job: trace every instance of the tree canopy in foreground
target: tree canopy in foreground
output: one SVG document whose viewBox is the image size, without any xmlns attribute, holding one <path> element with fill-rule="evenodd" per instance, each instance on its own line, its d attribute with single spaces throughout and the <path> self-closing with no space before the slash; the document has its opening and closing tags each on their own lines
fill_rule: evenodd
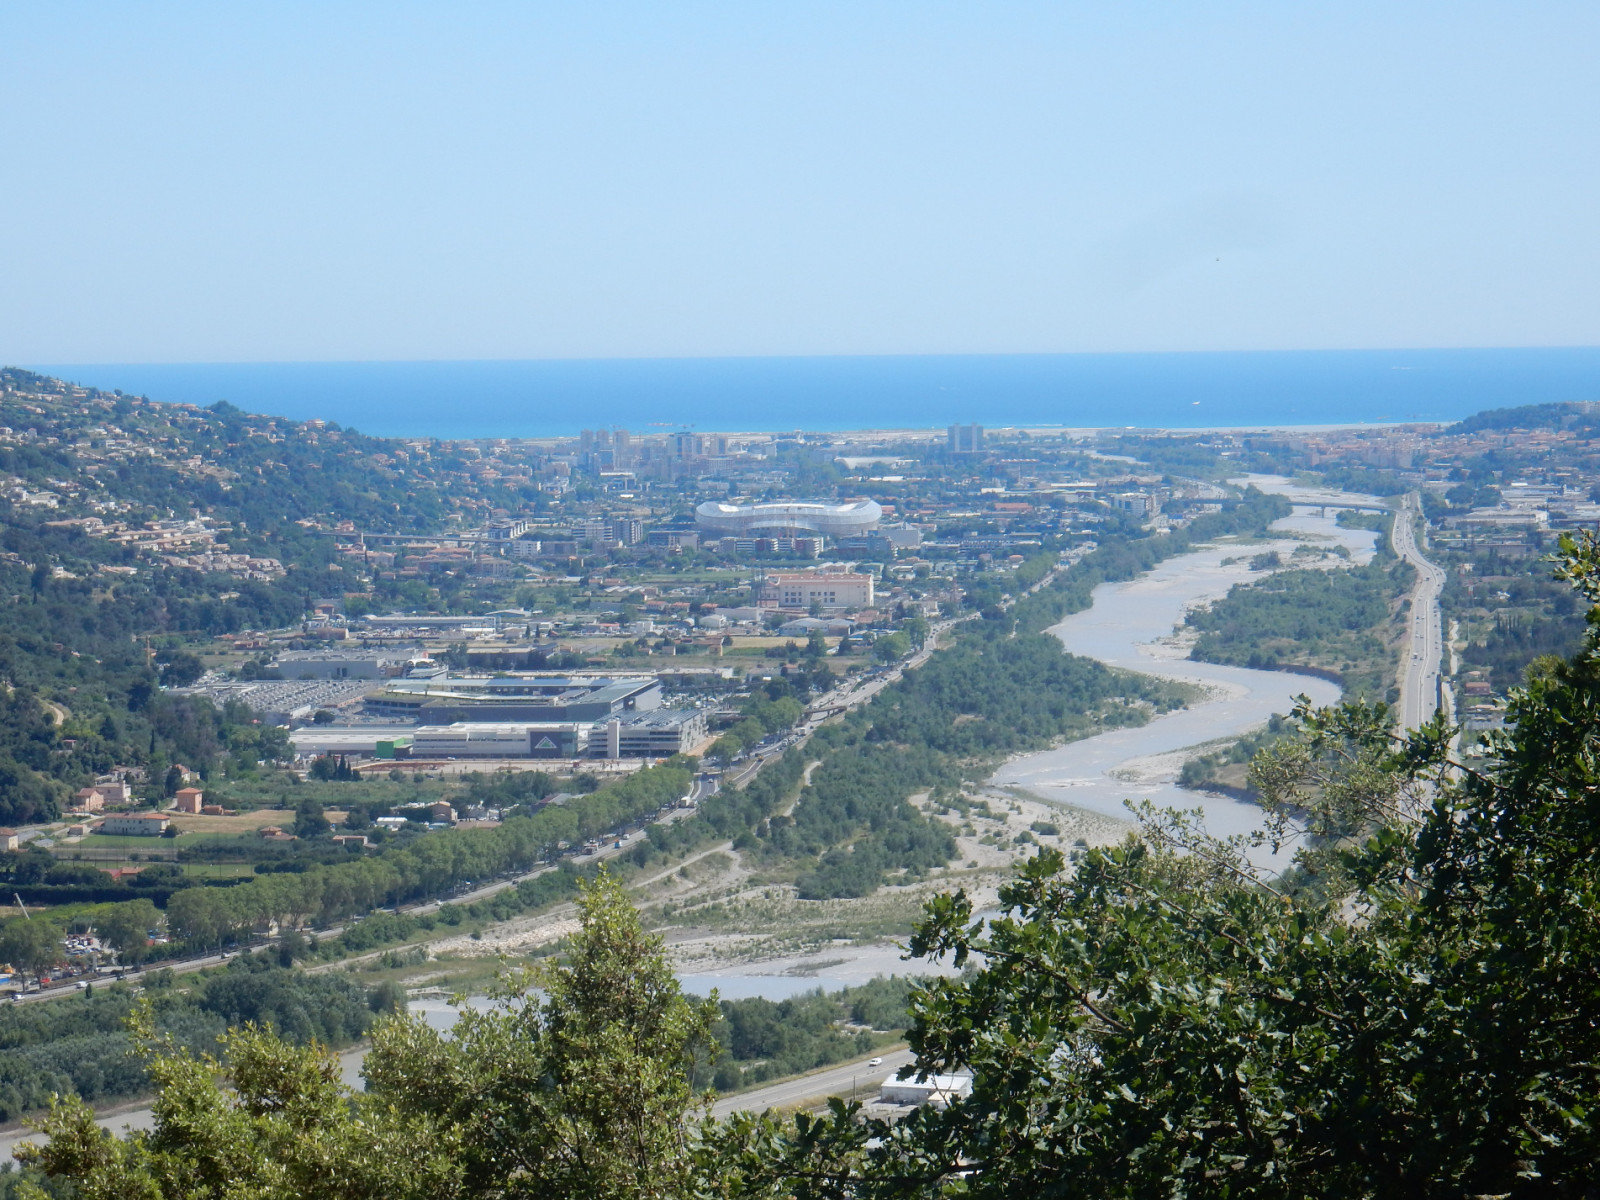
<svg viewBox="0 0 1600 1200">
<path fill-rule="evenodd" d="M 1212 840 L 1177 816 L 1145 812 L 1143 836 L 1068 864 L 1051 852 L 1029 861 L 1002 893 L 1003 916 L 981 922 L 964 894 L 938 897 L 913 940 L 913 951 L 974 968 L 915 993 L 910 1034 L 920 1072 L 972 1072 L 971 1098 L 888 1125 L 838 1103 L 826 1117 L 710 1119 L 687 1081 L 710 1040 L 711 1011 L 680 996 L 660 951 L 614 883 L 604 879 L 585 897 L 584 932 L 537 996 L 527 976 L 509 981 L 496 1012 L 469 1018 L 453 1040 L 398 1018 L 379 1030 L 367 1094 L 343 1092 L 326 1053 L 297 1050 L 256 1029 L 231 1035 L 226 1092 L 220 1065 L 152 1045 L 152 1074 L 162 1083 L 155 1130 L 121 1142 L 95 1129 L 81 1104 L 63 1103 L 45 1125 L 54 1140 L 29 1159 L 88 1198 L 517 1196 L 848 1197 L 1585 1197 L 1597 1195 L 1600 1039 L 1600 543 L 1565 539 L 1559 570 L 1590 602 L 1589 637 L 1576 657 L 1538 662 L 1484 764 L 1456 764 L 1443 721 L 1395 740 L 1382 705 L 1299 711 L 1300 735 L 1269 750 L 1251 767 L 1270 817 L 1257 842 L 1295 843 L 1295 867 L 1271 878 L 1252 867 L 1248 840 Z"/>
</svg>

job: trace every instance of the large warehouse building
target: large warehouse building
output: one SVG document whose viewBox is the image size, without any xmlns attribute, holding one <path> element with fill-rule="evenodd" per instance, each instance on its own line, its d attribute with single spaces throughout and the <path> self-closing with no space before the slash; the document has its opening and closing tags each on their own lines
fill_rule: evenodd
<svg viewBox="0 0 1600 1200">
<path fill-rule="evenodd" d="M 422 680 L 400 678 L 364 700 L 364 711 L 370 715 L 412 720 L 422 725 L 448 725 L 456 722 L 593 721 L 656 709 L 662 702 L 661 682 L 652 676 L 622 677 L 525 674 L 496 676 L 454 676 Z"/>
<path fill-rule="evenodd" d="M 664 758 L 694 750 L 707 736 L 707 719 L 701 710 L 663 708 L 589 724 L 584 722 L 460 722 L 438 726 L 417 727 L 410 751 L 415 758 L 604 758 Z"/>
<path fill-rule="evenodd" d="M 713 537 L 796 537 L 822 535 L 835 538 L 859 536 L 877 527 L 882 518 L 882 509 L 876 501 L 858 500 L 842 504 L 827 504 L 816 502 L 775 502 L 743 506 L 714 501 L 703 502 L 696 508 L 696 521 L 701 534 Z"/>
<path fill-rule="evenodd" d="M 578 722 L 501 723 L 461 722 L 448 725 L 423 727 L 416 731 L 412 747 L 412 756 L 419 759 L 450 758 L 578 758 L 588 753 L 590 725 Z"/>
</svg>

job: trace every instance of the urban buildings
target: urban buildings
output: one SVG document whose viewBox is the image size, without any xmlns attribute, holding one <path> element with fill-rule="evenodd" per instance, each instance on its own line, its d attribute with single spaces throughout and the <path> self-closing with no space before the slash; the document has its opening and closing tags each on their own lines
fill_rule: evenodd
<svg viewBox="0 0 1600 1200">
<path fill-rule="evenodd" d="M 984 448 L 984 428 L 976 424 L 964 425 L 954 424 L 947 428 L 947 448 L 951 454 L 980 454 Z"/>
<path fill-rule="evenodd" d="M 422 726 L 414 732 L 409 754 L 413 759 L 464 758 L 606 759 L 663 758 L 695 749 L 708 736 L 705 713 L 697 709 L 656 709 L 596 722 L 574 721 L 464 721 L 438 726 Z"/>
<path fill-rule="evenodd" d="M 871 607 L 874 599 L 874 580 L 871 574 L 829 569 L 814 571 L 769 574 L 761 582 L 760 607 L 805 612 L 815 608 L 821 611 L 843 611 Z"/>
</svg>

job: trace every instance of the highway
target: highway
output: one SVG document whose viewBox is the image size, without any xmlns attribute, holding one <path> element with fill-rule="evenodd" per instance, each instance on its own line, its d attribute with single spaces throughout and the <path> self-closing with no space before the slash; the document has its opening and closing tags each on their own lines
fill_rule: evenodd
<svg viewBox="0 0 1600 1200">
<path fill-rule="evenodd" d="M 1403 729 L 1414 729 L 1431 719 L 1438 705 L 1440 674 L 1444 645 L 1443 627 L 1439 599 L 1446 580 L 1445 571 L 1424 557 L 1417 543 L 1416 531 L 1422 519 L 1418 496 L 1413 492 L 1396 512 L 1391 540 L 1396 554 L 1414 566 L 1417 572 L 1417 581 L 1412 593 L 1400 683 L 1399 725 Z"/>
<path fill-rule="evenodd" d="M 864 1059 L 827 1068 L 811 1074 L 722 1098 L 715 1103 L 712 1113 L 720 1118 L 738 1111 L 762 1112 L 768 1109 L 792 1109 L 820 1103 L 833 1095 L 848 1096 L 855 1090 L 871 1087 L 875 1093 L 878 1083 L 915 1059 L 909 1048 L 881 1052 L 882 1063 L 873 1067 Z"/>
</svg>

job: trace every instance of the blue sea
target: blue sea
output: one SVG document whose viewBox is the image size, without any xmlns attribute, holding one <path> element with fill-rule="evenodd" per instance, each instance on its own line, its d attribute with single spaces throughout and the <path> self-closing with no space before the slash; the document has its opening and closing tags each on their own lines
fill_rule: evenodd
<svg viewBox="0 0 1600 1200">
<path fill-rule="evenodd" d="M 704 431 L 830 431 L 946 425 L 1189 428 L 1455 420 L 1484 409 L 1545 402 L 1600 400 L 1600 346 L 1588 348 L 842 357 L 182 364 L 36 364 L 30 368 L 85 384 L 166 401 L 208 405 L 223 399 L 249 411 L 301 419 L 319 417 L 377 435 L 460 437 L 558 436 L 604 425 L 644 432 L 692 428 Z"/>
</svg>

